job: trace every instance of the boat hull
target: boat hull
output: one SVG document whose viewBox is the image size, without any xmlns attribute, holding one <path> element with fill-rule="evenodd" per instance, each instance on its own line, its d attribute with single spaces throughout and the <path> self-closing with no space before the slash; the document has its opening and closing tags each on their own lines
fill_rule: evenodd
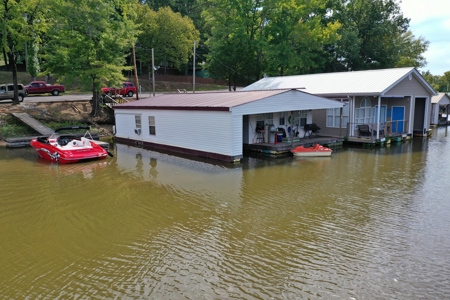
<svg viewBox="0 0 450 300">
<path fill-rule="evenodd" d="M 80 162 L 80 161 L 104 159 L 108 155 L 107 151 L 93 142 L 91 142 L 91 147 L 87 148 L 83 148 L 77 149 L 71 148 L 66 150 L 59 147 L 48 144 L 42 143 L 34 139 L 29 143 L 36 151 L 40 157 L 44 159 L 52 162 L 56 162 L 62 164 L 67 164 Z"/>
<path fill-rule="evenodd" d="M 313 147 L 307 147 L 299 146 L 291 150 L 291 152 L 294 156 L 299 157 L 324 157 L 331 156 L 332 150 L 329 148 L 317 144 Z"/>
</svg>

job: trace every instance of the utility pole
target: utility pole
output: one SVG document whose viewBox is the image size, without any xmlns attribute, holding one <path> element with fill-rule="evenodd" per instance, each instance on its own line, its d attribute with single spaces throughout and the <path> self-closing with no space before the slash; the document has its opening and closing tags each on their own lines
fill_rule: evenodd
<svg viewBox="0 0 450 300">
<path fill-rule="evenodd" d="M 136 61 L 135 51 L 135 47 L 133 44 L 132 51 L 133 60 L 134 68 L 134 73 L 136 89 L 136 100 L 139 100 L 139 83 L 137 74 Z"/>
<path fill-rule="evenodd" d="M 195 60 L 196 52 L 196 42 L 194 39 L 194 45 L 193 54 L 194 52 L 193 59 L 193 93 L 195 93 L 195 79 L 196 63 L 196 58 Z"/>
<path fill-rule="evenodd" d="M 154 62 L 154 50 L 152 47 L 152 77 L 153 93 L 153 98 L 155 95 L 155 72 L 154 74 L 155 69 Z"/>
</svg>

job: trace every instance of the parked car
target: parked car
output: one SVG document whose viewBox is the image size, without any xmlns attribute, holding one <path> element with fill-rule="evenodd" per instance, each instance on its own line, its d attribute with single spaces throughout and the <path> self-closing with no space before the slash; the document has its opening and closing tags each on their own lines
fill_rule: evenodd
<svg viewBox="0 0 450 300">
<path fill-rule="evenodd" d="M 12 84 L 1 84 L 0 87 L 0 100 L 13 100 L 14 98 L 14 85 Z M 27 94 L 26 95 L 26 90 L 23 85 L 24 84 L 19 84 L 17 85 L 18 89 L 18 97 L 20 102 L 22 102 Z"/>
<path fill-rule="evenodd" d="M 107 87 L 101 88 L 102 94 L 107 95 L 119 95 L 131 97 L 136 93 L 136 89 L 135 85 L 131 82 L 123 82 L 122 87 L 123 88 Z"/>
<path fill-rule="evenodd" d="M 43 81 L 34 81 L 29 84 L 29 85 L 25 86 L 26 89 L 28 94 L 41 94 L 50 93 L 54 96 L 58 96 L 60 92 L 65 92 L 65 87 L 62 85 L 54 85 L 48 84 Z"/>
</svg>

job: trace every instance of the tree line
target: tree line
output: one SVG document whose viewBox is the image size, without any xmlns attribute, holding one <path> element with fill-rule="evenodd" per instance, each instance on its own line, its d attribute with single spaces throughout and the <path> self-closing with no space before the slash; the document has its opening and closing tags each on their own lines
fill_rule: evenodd
<svg viewBox="0 0 450 300">
<path fill-rule="evenodd" d="M 176 69 L 182 74 L 192 69 L 191 64 L 195 52 L 198 67 L 206 68 L 211 77 L 228 81 L 230 88 L 250 84 L 264 76 L 276 76 L 400 67 L 424 67 L 427 63 L 423 55 L 430 43 L 422 37 L 415 37 L 409 30 L 409 19 L 402 14 L 397 0 L 122 0 L 1 0 L 0 13 L 1 38 L 3 56 L 13 74 L 13 82 L 17 85 L 17 64 L 23 57 L 27 57 L 27 70 L 33 76 L 40 74 L 55 74 L 68 83 L 76 79 L 92 88 L 94 99 L 101 84 L 119 84 L 124 78 L 124 72 L 133 68 L 129 60 L 134 47 L 136 60 L 151 69 L 153 62 Z M 437 79 L 428 74 L 443 87 L 450 76 Z M 194 43 L 198 49 L 193 51 Z"/>
</svg>

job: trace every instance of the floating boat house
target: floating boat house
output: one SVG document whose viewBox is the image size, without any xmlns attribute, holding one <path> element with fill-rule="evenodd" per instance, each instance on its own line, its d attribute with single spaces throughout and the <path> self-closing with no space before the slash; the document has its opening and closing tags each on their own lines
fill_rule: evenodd
<svg viewBox="0 0 450 300">
<path fill-rule="evenodd" d="M 316 123 L 321 129 L 321 135 L 340 136 L 344 130 L 344 135 L 349 141 L 375 143 L 387 137 L 403 137 L 415 135 L 424 136 L 428 134 L 431 121 L 431 99 L 438 94 L 415 68 L 395 68 L 376 70 L 329 73 L 273 77 L 266 77 L 244 88 L 243 91 L 288 88 L 302 86 L 307 93 L 326 98 L 345 104 L 342 110 L 330 108 L 326 110 L 314 111 L 312 115 L 312 122 Z"/>
<path fill-rule="evenodd" d="M 450 111 L 449 105 L 450 107 L 450 97 L 448 94 L 444 93 L 438 93 L 438 95 L 432 97 L 432 103 L 431 112 L 430 123 L 434 125 L 447 125 L 449 121 L 448 116 L 448 115 Z"/>
<path fill-rule="evenodd" d="M 114 106 L 116 125 L 115 135 L 117 142 L 154 149 L 183 153 L 230 162 L 238 162 L 243 156 L 244 146 L 268 143 L 286 142 L 291 132 L 298 136 L 300 130 L 296 124 L 306 124 L 312 121 L 314 111 L 340 110 L 345 103 L 306 93 L 297 88 L 293 89 L 288 88 L 257 91 L 166 94 Z"/>
</svg>

